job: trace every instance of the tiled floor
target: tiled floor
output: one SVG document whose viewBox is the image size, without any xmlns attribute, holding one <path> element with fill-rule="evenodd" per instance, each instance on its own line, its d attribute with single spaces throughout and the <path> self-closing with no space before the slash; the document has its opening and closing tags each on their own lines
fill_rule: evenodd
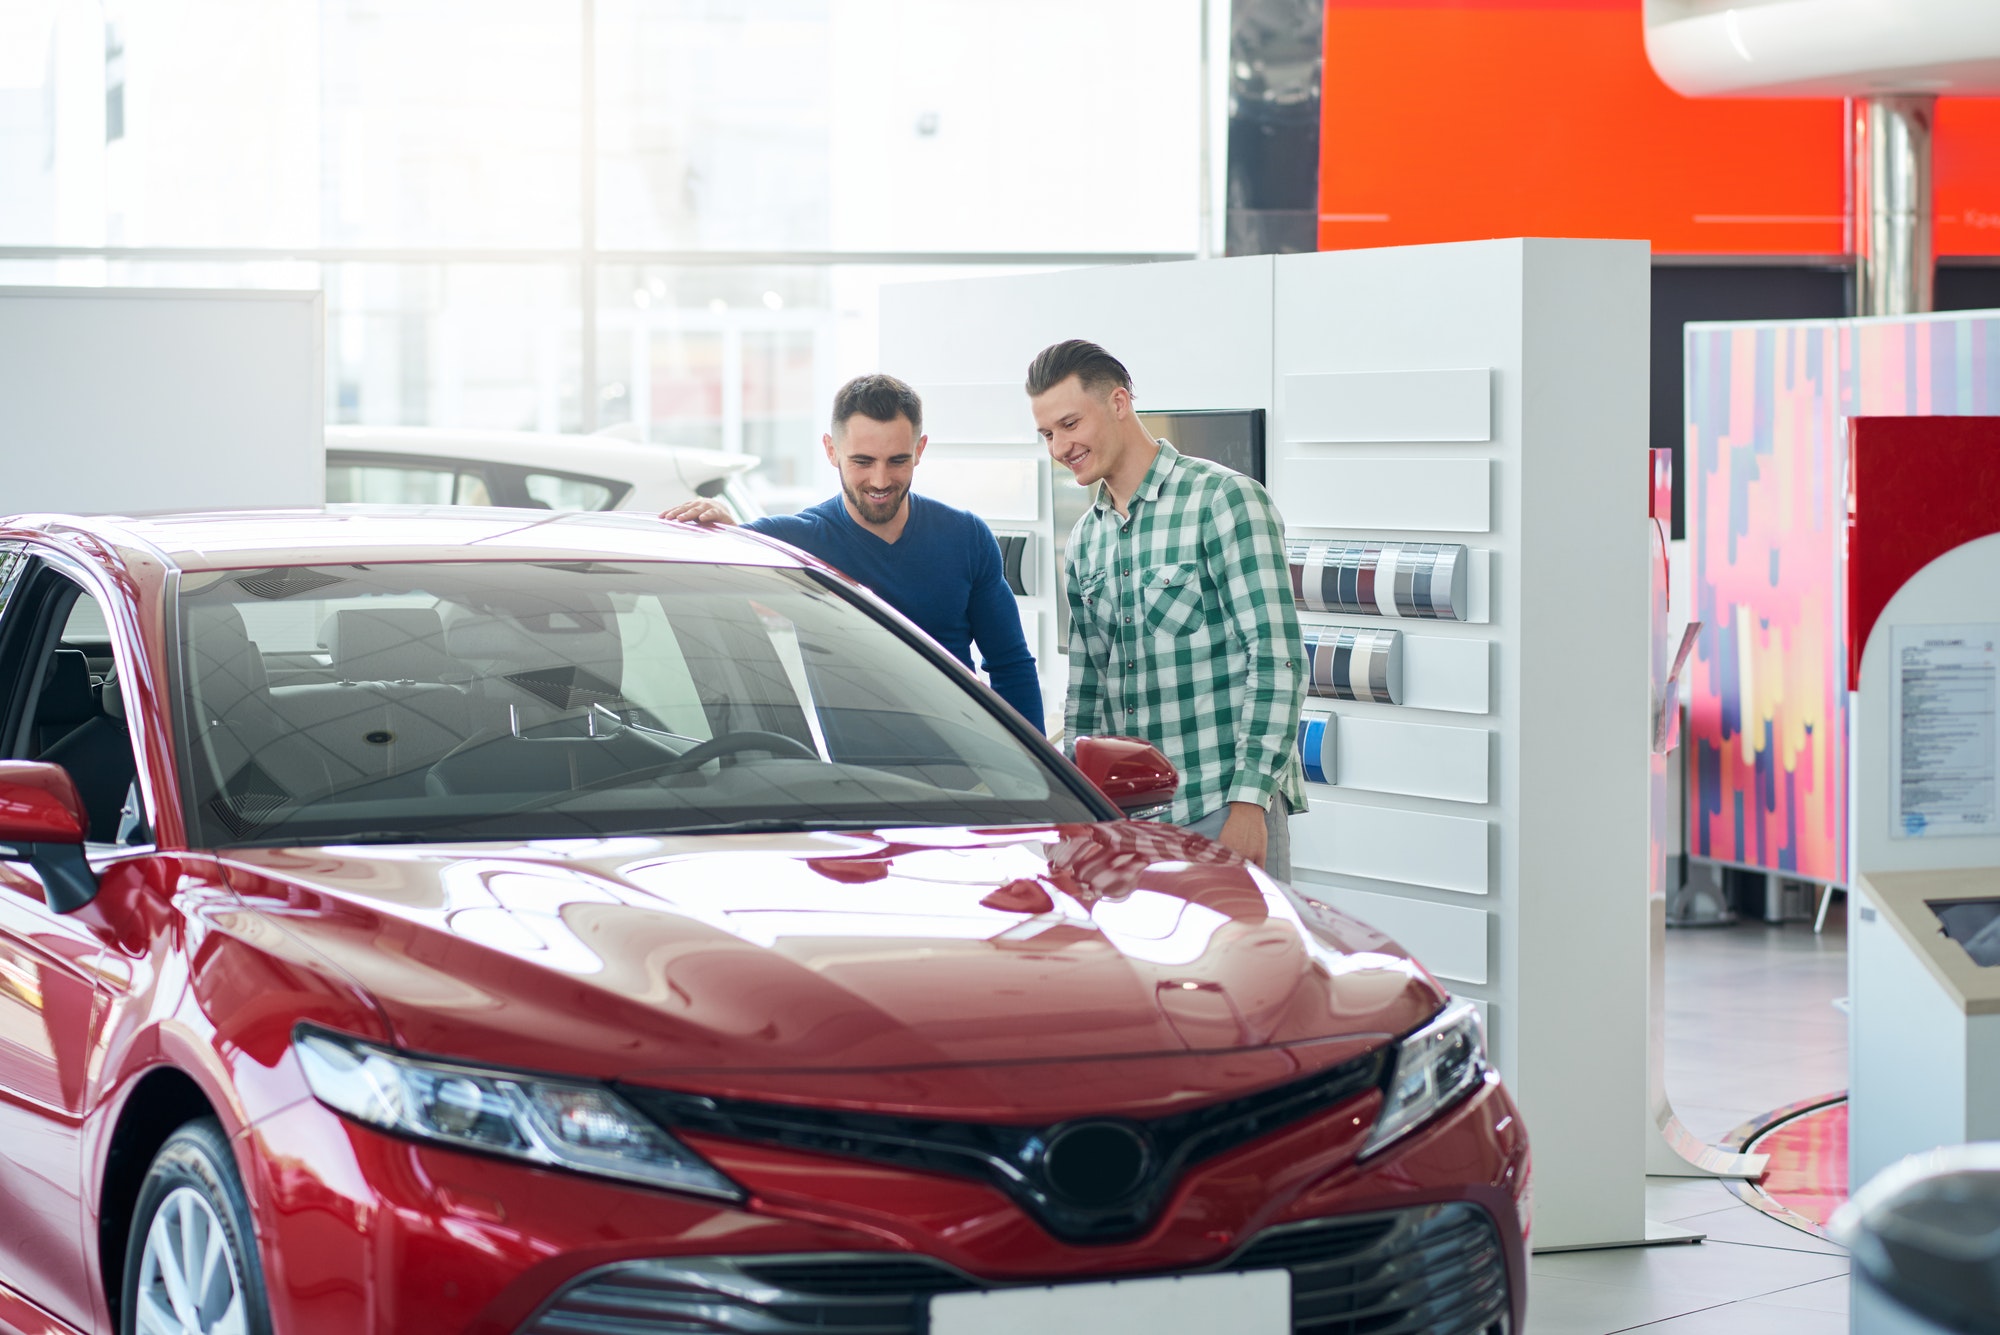
<svg viewBox="0 0 2000 1335">
<path fill-rule="evenodd" d="M 1846 1335 L 1848 1264 L 1842 1249 L 1750 1210 L 1714 1181 L 1654 1178 L 1648 1182 L 1648 1218 L 1707 1233 L 1703 1244 L 1533 1256 L 1527 1335 L 1601 1335 L 1634 1330 L 1660 1335 Z M 1845 1086 L 1845 1016 L 1831 1004 L 1846 993 L 1844 940 L 1837 904 L 1824 937 L 1815 938 L 1808 923 L 1772 928 L 1757 923 L 1668 933 L 1667 1059 L 1669 1090 L 1686 1126 L 1712 1141 L 1761 1113 Z"/>
</svg>

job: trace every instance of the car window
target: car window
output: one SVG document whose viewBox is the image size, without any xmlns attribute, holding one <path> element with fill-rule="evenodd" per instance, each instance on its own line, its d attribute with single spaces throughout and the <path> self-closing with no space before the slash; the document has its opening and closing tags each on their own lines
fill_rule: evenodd
<svg viewBox="0 0 2000 1335">
<path fill-rule="evenodd" d="M 190 825 L 209 844 L 395 839 L 517 839 L 709 830 L 751 820 L 775 828 L 1034 823 L 1098 818 L 1037 749 L 1014 733 L 983 694 L 935 664 L 909 640 L 806 572 L 657 562 L 492 562 L 277 568 L 184 575 L 179 592 Z"/>
<path fill-rule="evenodd" d="M 111 636 L 101 607 L 93 595 L 60 574 L 47 570 L 37 577 L 33 601 L 44 607 L 48 598 L 67 603 L 56 634 L 30 651 L 24 685 L 32 691 L 24 733 L 16 749 L 21 757 L 60 765 L 69 773 L 88 816 L 87 839 L 99 843 L 144 843 L 152 838 L 140 799 L 134 752 L 125 716 L 122 680 L 116 668 Z"/>
<path fill-rule="evenodd" d="M 597 511 L 611 508 L 616 498 L 615 488 L 607 483 L 577 477 L 530 471 L 522 476 L 526 490 L 532 500 L 553 509 Z"/>
<path fill-rule="evenodd" d="M 326 471 L 326 494 L 328 503 L 467 505 L 488 505 L 493 504 L 487 480 L 476 470 L 385 464 L 330 463 Z"/>
</svg>

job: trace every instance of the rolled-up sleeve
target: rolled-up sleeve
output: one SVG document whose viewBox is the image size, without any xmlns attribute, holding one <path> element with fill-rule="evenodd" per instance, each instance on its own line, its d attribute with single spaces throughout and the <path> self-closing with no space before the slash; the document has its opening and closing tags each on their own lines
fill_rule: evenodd
<svg viewBox="0 0 2000 1335">
<path fill-rule="evenodd" d="M 1215 490 L 1212 522 L 1204 526 L 1205 560 L 1220 582 L 1229 637 L 1247 668 L 1239 689 L 1238 734 L 1225 800 L 1268 807 L 1274 794 L 1284 789 L 1283 777 L 1293 757 L 1301 711 L 1304 657 L 1302 636 L 1291 586 L 1281 517 L 1264 489 L 1248 478 L 1234 477 Z"/>
</svg>

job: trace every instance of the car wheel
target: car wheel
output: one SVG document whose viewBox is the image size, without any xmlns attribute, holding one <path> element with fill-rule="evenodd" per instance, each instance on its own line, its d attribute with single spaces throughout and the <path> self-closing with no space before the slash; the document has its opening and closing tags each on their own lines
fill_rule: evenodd
<svg viewBox="0 0 2000 1335">
<path fill-rule="evenodd" d="M 207 1118 L 186 1124 L 171 1135 L 155 1157 L 140 1190 L 126 1253 L 120 1328 L 123 1335 L 270 1335 L 270 1320 L 248 1204 L 228 1142 L 215 1119 Z"/>
</svg>

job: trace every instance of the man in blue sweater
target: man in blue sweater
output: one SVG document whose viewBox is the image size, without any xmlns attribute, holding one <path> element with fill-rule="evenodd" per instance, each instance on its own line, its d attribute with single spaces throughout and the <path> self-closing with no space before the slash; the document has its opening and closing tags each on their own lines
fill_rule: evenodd
<svg viewBox="0 0 2000 1335">
<path fill-rule="evenodd" d="M 850 380 L 835 396 L 830 434 L 823 436 L 823 448 L 840 475 L 841 493 L 797 514 L 754 519 L 746 527 L 796 546 L 866 585 L 971 669 L 975 642 L 994 690 L 1037 729 L 1046 728 L 1035 660 L 1025 641 L 1014 596 L 1004 581 L 1000 548 L 989 527 L 975 515 L 911 492 L 912 477 L 925 448 L 920 397 L 907 384 L 889 375 L 873 374 Z M 726 509 L 712 500 L 695 500 L 663 511 L 663 520 L 727 525 L 735 521 Z"/>
</svg>

